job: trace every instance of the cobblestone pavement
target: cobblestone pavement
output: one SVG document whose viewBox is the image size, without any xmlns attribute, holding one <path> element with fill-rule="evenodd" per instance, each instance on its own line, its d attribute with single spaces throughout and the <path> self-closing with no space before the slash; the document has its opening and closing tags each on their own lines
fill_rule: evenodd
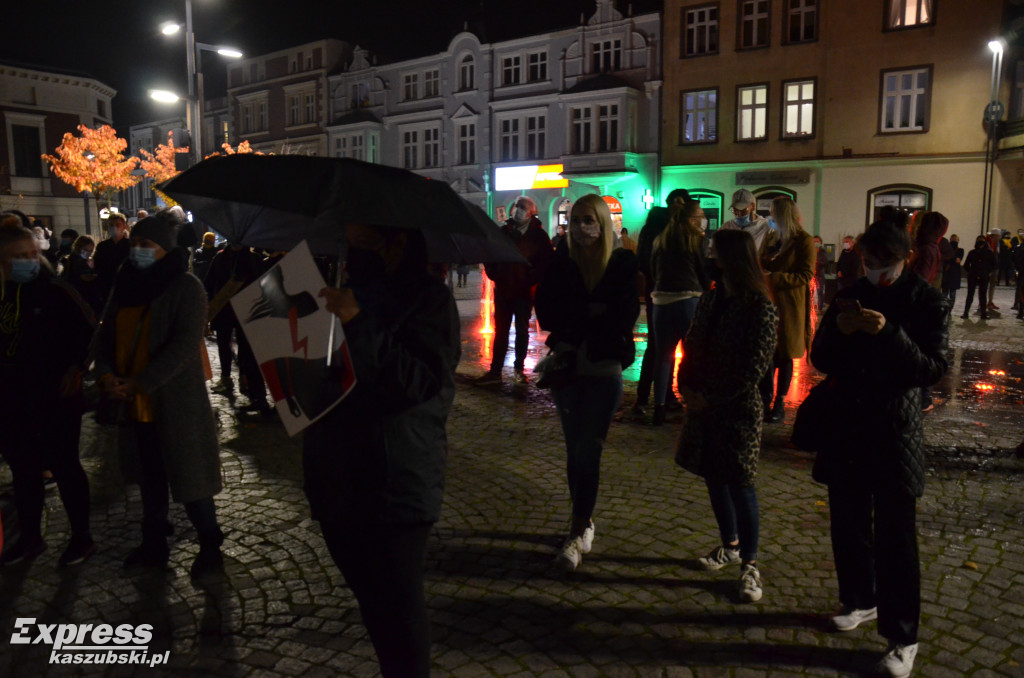
<svg viewBox="0 0 1024 678">
<path fill-rule="evenodd" d="M 482 372 L 490 340 L 478 332 L 479 301 L 471 288 L 455 290 L 464 316 L 464 358 L 449 430 L 451 445 L 445 509 L 429 543 L 427 577 L 435 676 L 736 676 L 852 676 L 865 674 L 885 646 L 872 623 L 844 635 L 827 631 L 826 619 L 837 607 L 824 488 L 810 480 L 811 457 L 786 447 L 788 424 L 767 428 L 759 482 L 764 598 L 757 604 L 738 604 L 733 597 L 738 571 L 699 572 L 692 562 L 716 544 L 716 531 L 703 484 L 671 463 L 677 423 L 657 428 L 624 417 L 612 427 L 604 455 L 594 549 L 573 576 L 555 572 L 550 564 L 567 526 L 569 510 L 560 429 L 547 393 L 530 388 L 475 389 L 468 379 Z M 234 410 L 228 397 L 212 396 L 220 423 L 225 490 L 216 500 L 226 534 L 227 577 L 197 588 L 186 574 L 198 546 L 181 506 L 174 506 L 171 567 L 164 573 L 128 577 L 119 564 L 138 539 L 138 491 L 122 484 L 108 433 L 86 417 L 82 455 L 92 481 L 94 531 L 101 550 L 84 566 L 60 572 L 55 561 L 67 538 L 67 521 L 57 496 L 49 496 L 44 529 L 50 549 L 31 565 L 0 569 L 0 635 L 14 632 L 16 618 L 35 618 L 41 624 L 152 624 L 151 653 L 169 652 L 168 668 L 53 666 L 45 645 L 14 645 L 0 637 L 0 675 L 376 676 L 375 658 L 351 594 L 331 562 L 302 494 L 299 445 L 278 425 Z M 917 676 L 1024 676 L 1024 463 L 1011 454 L 1022 435 L 1021 390 L 1024 324 L 1011 318 L 961 321 L 954 313 L 951 350 L 955 369 L 935 391 L 939 405 L 928 416 L 929 482 L 919 508 L 924 603 Z M 793 392 L 798 397 L 815 378 L 812 368 L 801 365 Z M 635 372 L 628 374 L 623 414 L 635 391 Z M 1008 290 L 1000 288 L 996 303 L 1009 307 Z M 540 353 L 534 336 L 530 363 Z M 0 503 L 8 518 L 9 497 Z"/>
</svg>

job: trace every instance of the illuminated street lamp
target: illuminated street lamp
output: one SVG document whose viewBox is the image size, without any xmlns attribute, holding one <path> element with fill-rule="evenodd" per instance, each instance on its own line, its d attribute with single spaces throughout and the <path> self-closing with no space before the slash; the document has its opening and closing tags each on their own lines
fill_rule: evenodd
<svg viewBox="0 0 1024 678">
<path fill-rule="evenodd" d="M 983 186 L 983 198 L 981 228 L 981 234 L 987 234 L 991 225 L 990 217 L 992 198 L 992 187 L 995 170 L 994 164 L 997 151 L 996 131 L 1004 113 L 1004 107 L 999 99 L 1001 86 L 1002 64 L 1002 58 L 1006 42 L 1000 37 L 989 42 L 988 46 L 992 53 L 992 66 L 990 100 L 985 109 L 984 118 L 987 129 L 987 138 L 985 160 L 985 170 Z"/>
</svg>

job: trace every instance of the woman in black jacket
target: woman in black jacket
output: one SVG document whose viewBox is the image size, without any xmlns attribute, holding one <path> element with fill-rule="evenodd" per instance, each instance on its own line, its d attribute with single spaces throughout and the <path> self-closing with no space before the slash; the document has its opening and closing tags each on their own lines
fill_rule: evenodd
<svg viewBox="0 0 1024 678">
<path fill-rule="evenodd" d="M 997 267 L 996 255 L 992 250 L 985 236 L 979 235 L 976 239 L 974 249 L 968 253 L 963 265 L 964 270 L 967 274 L 968 289 L 962 319 L 968 320 L 976 289 L 978 294 L 980 316 L 983 320 L 988 318 L 988 307 L 986 298 L 991 274 Z"/>
<path fill-rule="evenodd" d="M 841 291 L 821 322 L 812 346 L 811 361 L 832 380 L 833 409 L 856 413 L 856 423 L 819 452 L 814 467 L 815 479 L 828 485 L 833 546 L 842 612 L 831 620 L 837 630 L 848 631 L 867 621 L 879 619 L 879 631 L 890 643 L 877 669 L 892 676 L 908 676 L 916 654 L 920 607 L 920 577 L 916 530 L 916 504 L 924 489 L 922 388 L 935 384 L 947 370 L 947 305 L 940 293 L 903 266 L 911 246 L 906 228 L 880 221 L 870 226 L 858 243 L 867 274 L 851 288 Z"/>
<path fill-rule="evenodd" d="M 349 251 L 346 263 L 347 287 L 322 289 L 327 309 L 341 319 L 357 383 L 347 398 L 306 430 L 303 451 L 305 490 L 314 518 L 319 521 L 329 551 L 355 595 L 385 678 L 427 678 L 430 667 L 430 648 L 422 572 L 427 536 L 441 509 L 447 446 L 445 427 L 454 396 L 454 372 L 460 356 L 459 318 L 450 292 L 443 282 L 428 273 L 425 242 L 420 231 L 348 224 Z"/>
<path fill-rule="evenodd" d="M 959 236 L 954 234 L 949 238 L 950 249 L 948 258 L 943 261 L 942 280 L 942 292 L 948 303 L 950 313 L 956 301 L 957 291 L 961 288 L 962 266 L 965 254 L 964 249 L 959 246 Z"/>
<path fill-rule="evenodd" d="M 622 396 L 622 369 L 634 362 L 633 326 L 639 314 L 636 255 L 626 249 L 616 248 L 610 212 L 604 200 L 596 194 L 588 194 L 578 199 L 571 209 L 569 235 L 559 246 L 536 292 L 536 313 L 541 326 L 550 331 L 546 344 L 563 358 L 575 363 L 575 375 L 567 385 L 551 389 L 558 410 L 566 443 L 568 484 L 572 505 L 572 517 L 569 534 L 556 558 L 556 564 L 570 572 L 577 568 L 583 556 L 591 550 L 594 534 L 592 518 L 598 492 L 600 461 L 604 439 Z"/>
<path fill-rule="evenodd" d="M 681 205 L 672 205 L 669 225 L 654 241 L 651 255 L 655 286 L 652 294 L 653 317 L 650 322 L 657 358 L 654 379 L 655 404 L 653 425 L 661 425 L 665 419 L 665 403 L 671 381 L 676 346 L 686 335 L 702 293 L 711 287 L 704 254 L 706 243 L 700 225 L 705 215 L 698 201 L 690 200 Z"/>
</svg>

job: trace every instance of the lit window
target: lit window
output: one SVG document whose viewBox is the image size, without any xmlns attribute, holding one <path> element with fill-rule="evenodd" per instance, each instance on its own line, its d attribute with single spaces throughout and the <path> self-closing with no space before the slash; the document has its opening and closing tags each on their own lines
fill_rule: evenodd
<svg viewBox="0 0 1024 678">
<path fill-rule="evenodd" d="M 758 85 L 738 88 L 737 140 L 757 140 L 767 138 L 767 107 L 768 89 L 766 85 Z"/>
<path fill-rule="evenodd" d="M 888 29 L 894 29 L 934 24 L 934 0 L 888 0 L 888 4 L 886 21 Z"/>
<path fill-rule="evenodd" d="M 717 90 L 707 90 L 686 92 L 682 94 L 682 111 L 680 139 L 682 143 L 707 143 L 717 141 Z"/>
<path fill-rule="evenodd" d="M 683 9 L 684 42 L 682 52 L 683 57 L 718 54 L 718 5 Z"/>
<path fill-rule="evenodd" d="M 883 96 L 881 116 L 881 132 L 927 131 L 928 121 L 930 68 L 920 68 L 907 70 L 882 72 Z"/>
<path fill-rule="evenodd" d="M 783 113 L 783 137 L 793 138 L 808 137 L 814 135 L 815 93 L 815 83 L 812 79 L 805 81 L 793 81 L 783 83 L 784 108 Z"/>
<path fill-rule="evenodd" d="M 742 0 L 740 7 L 741 12 L 740 21 L 740 48 L 748 48 L 764 47 L 769 45 L 769 0 Z"/>
</svg>

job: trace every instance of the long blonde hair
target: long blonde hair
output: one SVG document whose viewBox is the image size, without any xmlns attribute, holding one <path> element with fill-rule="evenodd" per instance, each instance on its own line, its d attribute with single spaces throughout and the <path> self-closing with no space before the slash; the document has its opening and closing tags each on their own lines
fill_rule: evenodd
<svg viewBox="0 0 1024 678">
<path fill-rule="evenodd" d="M 609 207 L 602 197 L 596 194 L 588 194 L 579 198 L 574 204 L 570 213 L 570 231 L 568 239 L 569 255 L 579 268 L 582 274 L 588 291 L 592 291 L 603 275 L 615 246 L 615 236 Z M 594 211 L 601 230 L 598 241 L 600 247 L 589 249 L 576 245 L 572 236 L 571 226 L 572 214 L 579 207 L 589 207 Z"/>
<path fill-rule="evenodd" d="M 690 220 L 701 206 L 697 200 L 688 200 L 682 203 L 674 203 L 670 208 L 670 219 L 668 224 L 653 242 L 652 253 L 663 249 L 671 251 L 687 253 L 698 252 L 703 234 L 699 227 L 692 224 Z"/>
<path fill-rule="evenodd" d="M 778 196 L 772 202 L 771 213 L 775 219 L 779 232 L 782 241 L 785 242 L 795 235 L 805 232 L 802 223 L 802 217 L 799 209 L 792 198 L 785 196 Z"/>
</svg>

